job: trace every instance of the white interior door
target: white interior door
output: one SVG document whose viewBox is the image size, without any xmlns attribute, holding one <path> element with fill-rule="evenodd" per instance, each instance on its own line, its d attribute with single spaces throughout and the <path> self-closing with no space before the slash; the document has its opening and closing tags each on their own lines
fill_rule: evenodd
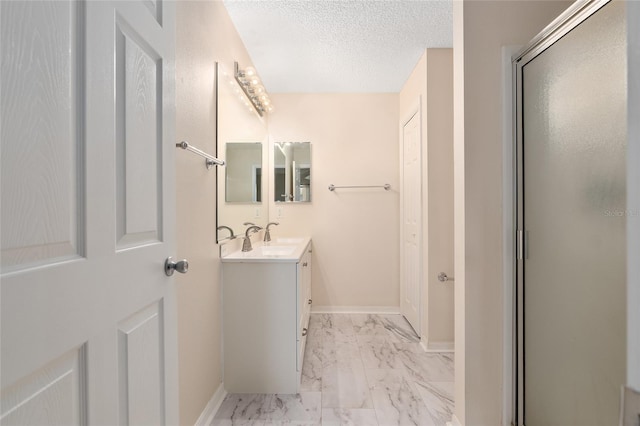
<svg viewBox="0 0 640 426">
<path fill-rule="evenodd" d="M 174 10 L 173 2 L 149 1 L 13 1 L 0 3 L 1 35 L 1 380 L 0 423 L 39 425 L 114 424 L 158 425 L 177 423 L 177 354 L 173 280 L 164 275 L 164 259 L 174 254 Z"/>
<path fill-rule="evenodd" d="M 418 110 L 404 125 L 402 140 L 402 186 L 401 201 L 402 205 L 401 224 L 402 251 L 401 258 L 401 313 L 420 336 L 420 289 L 422 265 L 422 247 L 421 238 L 422 228 L 421 224 L 422 214 L 421 149 L 421 134 L 420 115 Z"/>
</svg>

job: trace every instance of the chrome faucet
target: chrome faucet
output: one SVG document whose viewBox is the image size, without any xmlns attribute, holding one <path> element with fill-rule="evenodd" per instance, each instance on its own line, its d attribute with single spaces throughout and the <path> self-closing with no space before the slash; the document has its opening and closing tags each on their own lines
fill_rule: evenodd
<svg viewBox="0 0 640 426">
<path fill-rule="evenodd" d="M 245 233 L 245 236 L 243 241 L 242 252 L 247 252 L 252 250 L 252 247 L 250 237 L 250 231 L 257 232 L 262 229 L 262 228 L 256 225 L 253 225 L 248 227 Z"/>
<path fill-rule="evenodd" d="M 267 224 L 265 233 L 264 238 L 264 242 L 269 242 L 271 241 L 270 230 L 270 226 L 273 225 L 279 225 L 279 223 L 277 222 L 271 222 Z"/>
<path fill-rule="evenodd" d="M 222 225 L 220 226 L 218 226 L 217 229 L 218 230 L 226 229 L 227 230 L 230 232 L 230 236 L 227 238 L 231 240 L 236 238 L 236 235 L 234 235 L 234 231 L 230 227 Z"/>
</svg>

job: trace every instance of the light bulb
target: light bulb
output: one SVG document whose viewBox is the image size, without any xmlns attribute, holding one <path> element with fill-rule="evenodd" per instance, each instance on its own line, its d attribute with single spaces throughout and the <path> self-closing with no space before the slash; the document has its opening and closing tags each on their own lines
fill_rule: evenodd
<svg viewBox="0 0 640 426">
<path fill-rule="evenodd" d="M 261 101 L 263 102 L 262 103 L 267 106 L 271 104 L 271 103 L 269 99 L 265 99 Z"/>
<path fill-rule="evenodd" d="M 257 86 L 261 83 L 259 78 L 256 76 L 254 76 L 249 79 L 249 83 L 253 86 Z"/>
<path fill-rule="evenodd" d="M 270 105 L 267 107 L 267 111 L 270 113 L 273 112 L 274 108 L 272 105 Z"/>
<path fill-rule="evenodd" d="M 253 89 L 255 93 L 259 95 L 265 93 L 265 89 L 264 86 L 260 85 L 256 85 Z"/>
<path fill-rule="evenodd" d="M 247 67 L 244 71 L 245 76 L 248 77 L 252 77 L 256 75 L 257 74 L 255 68 L 251 67 Z"/>
</svg>

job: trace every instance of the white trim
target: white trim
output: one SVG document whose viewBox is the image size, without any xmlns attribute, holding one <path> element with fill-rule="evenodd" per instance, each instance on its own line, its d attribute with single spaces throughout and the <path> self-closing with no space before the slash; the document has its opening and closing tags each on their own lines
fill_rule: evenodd
<svg viewBox="0 0 640 426">
<path fill-rule="evenodd" d="M 329 313 L 360 314 L 400 314 L 400 308 L 397 306 L 317 306 L 312 308 L 312 313 Z"/>
<path fill-rule="evenodd" d="M 513 406 L 515 399 L 513 392 L 514 374 L 513 366 L 514 342 L 514 288 L 516 284 L 514 280 L 515 238 L 514 231 L 515 227 L 514 218 L 515 209 L 514 148 L 514 128 L 513 124 L 514 112 L 513 107 L 514 95 L 512 58 L 523 46 L 503 46 L 502 51 L 503 95 L 503 126 L 502 130 L 503 142 L 503 186 L 502 190 L 503 202 L 503 364 L 502 426 L 509 426 L 513 420 Z"/>
<path fill-rule="evenodd" d="M 431 342 L 427 343 L 421 340 L 420 345 L 425 352 L 430 353 L 443 353 L 441 352 L 450 353 L 455 353 L 454 346 L 454 341 Z"/>
<path fill-rule="evenodd" d="M 221 383 L 209 402 L 208 402 L 200 416 L 196 422 L 194 426 L 207 426 L 212 424 L 214 418 L 222 403 L 227 395 L 227 393 L 224 387 L 224 383 Z"/>
<path fill-rule="evenodd" d="M 637 308 L 640 303 L 640 265 L 637 260 L 640 254 L 640 202 L 640 125 L 637 119 L 640 109 L 640 85 L 637 78 L 628 78 L 628 99 L 627 124 L 628 128 L 627 165 L 627 208 L 629 212 L 627 216 L 627 385 L 640 390 L 640 313 Z M 627 76 L 636 76 L 640 71 L 640 58 L 637 53 L 640 49 L 640 4 L 635 2 L 627 2 L 627 9 L 628 53 Z"/>
</svg>

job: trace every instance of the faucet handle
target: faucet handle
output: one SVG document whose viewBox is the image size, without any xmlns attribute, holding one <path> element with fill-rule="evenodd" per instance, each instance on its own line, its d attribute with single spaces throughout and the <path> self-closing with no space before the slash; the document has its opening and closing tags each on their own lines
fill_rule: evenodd
<svg viewBox="0 0 640 426">
<path fill-rule="evenodd" d="M 247 237 L 249 236 L 251 232 L 257 232 L 263 228 L 257 225 L 252 225 L 248 227 L 245 232 L 245 236 Z"/>
<path fill-rule="evenodd" d="M 217 227 L 218 232 L 220 230 L 226 229 L 230 232 L 230 236 L 226 238 L 231 239 L 236 239 L 236 235 L 234 235 L 234 231 L 228 226 L 221 225 Z"/>
<path fill-rule="evenodd" d="M 270 230 L 270 226 L 273 225 L 279 225 L 279 223 L 277 222 L 271 222 L 267 224 L 265 233 L 264 238 L 264 242 L 269 242 L 271 241 Z"/>
</svg>

